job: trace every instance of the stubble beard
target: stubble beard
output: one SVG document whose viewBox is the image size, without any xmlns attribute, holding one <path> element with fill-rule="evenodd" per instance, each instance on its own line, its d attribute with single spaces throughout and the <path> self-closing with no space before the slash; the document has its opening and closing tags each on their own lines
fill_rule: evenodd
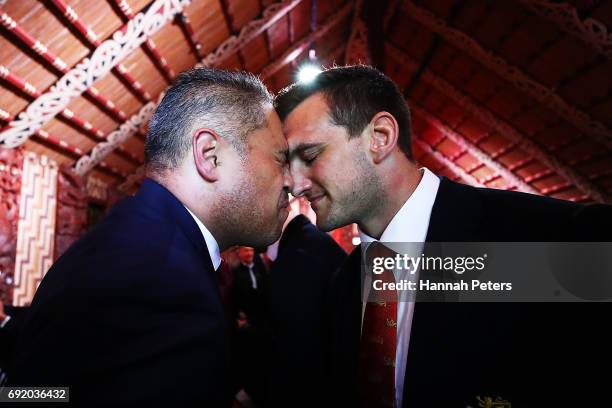
<svg viewBox="0 0 612 408">
<path fill-rule="evenodd" d="M 241 178 L 237 182 L 232 189 L 224 194 L 224 199 L 219 200 L 214 212 L 217 216 L 216 219 L 221 228 L 226 239 L 233 244 L 257 247 L 267 245 L 275 241 L 277 237 L 277 228 L 273 231 L 270 230 L 270 221 L 265 219 L 263 207 L 261 203 L 261 193 L 256 190 L 255 185 L 247 167 L 241 174 Z"/>
<path fill-rule="evenodd" d="M 324 231 L 329 231 L 354 223 L 358 223 L 362 220 L 370 217 L 384 199 L 382 184 L 373 164 L 368 161 L 364 154 L 360 154 L 355 164 L 356 174 L 352 179 L 342 198 L 332 202 L 330 199 L 330 207 L 328 215 L 325 219 L 321 219 L 317 213 L 317 226 Z"/>
</svg>

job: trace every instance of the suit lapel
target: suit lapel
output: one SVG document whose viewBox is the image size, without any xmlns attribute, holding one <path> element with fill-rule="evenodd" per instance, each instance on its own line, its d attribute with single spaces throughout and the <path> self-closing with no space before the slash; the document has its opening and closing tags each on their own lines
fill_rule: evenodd
<svg viewBox="0 0 612 408">
<path fill-rule="evenodd" d="M 206 268 L 214 273 L 215 270 L 202 233 L 194 219 L 181 202 L 171 192 L 161 185 L 150 179 L 145 179 L 135 198 L 141 203 L 139 210 L 147 212 L 153 218 L 160 218 L 165 221 L 175 224 L 193 245 L 195 251 L 203 257 Z"/>
<path fill-rule="evenodd" d="M 450 347 L 458 347 L 466 341 L 464 331 L 452 329 L 463 326 L 462 322 L 470 315 L 461 311 L 465 305 L 453 303 L 448 300 L 419 297 L 419 301 L 415 305 L 404 384 L 405 406 L 408 400 L 413 403 L 422 403 L 430 399 L 426 394 L 436 389 L 443 390 L 444 375 L 439 372 L 450 364 L 445 360 L 449 354 L 439 352 Z M 432 211 L 426 241 L 426 256 L 436 256 L 442 254 L 438 243 L 449 242 L 477 242 L 484 239 L 482 222 L 484 211 L 484 206 L 476 189 L 453 182 L 441 176 L 441 182 Z M 469 383 L 469 378 L 455 378 L 456 384 Z M 453 277 L 439 275 L 433 280 L 447 281 Z"/>
</svg>

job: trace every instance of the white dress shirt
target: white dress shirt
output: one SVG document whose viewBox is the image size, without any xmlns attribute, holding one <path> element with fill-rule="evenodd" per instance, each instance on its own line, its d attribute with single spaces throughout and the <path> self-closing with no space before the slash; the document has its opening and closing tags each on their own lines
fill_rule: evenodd
<svg viewBox="0 0 612 408">
<path fill-rule="evenodd" d="M 424 243 L 427 235 L 431 213 L 440 183 L 439 178 L 426 168 L 422 168 L 422 177 L 416 189 L 396 214 L 386 228 L 380 238 L 380 242 L 397 243 Z M 414 306 L 414 301 L 398 302 L 396 363 L 395 370 L 396 407 L 402 407 L 403 390 Z M 361 243 L 368 243 L 376 241 L 375 239 L 360 231 Z M 362 325 L 365 309 L 365 301 L 362 310 Z M 363 297 L 367 299 L 367 292 Z M 370 286 L 366 285 L 368 291 Z"/>
<path fill-rule="evenodd" d="M 215 271 L 218 270 L 221 263 L 220 249 L 217 242 L 213 236 L 198 217 L 188 208 L 185 205 L 185 207 L 189 213 L 193 218 L 198 226 L 205 240 L 208 251 Z"/>
</svg>

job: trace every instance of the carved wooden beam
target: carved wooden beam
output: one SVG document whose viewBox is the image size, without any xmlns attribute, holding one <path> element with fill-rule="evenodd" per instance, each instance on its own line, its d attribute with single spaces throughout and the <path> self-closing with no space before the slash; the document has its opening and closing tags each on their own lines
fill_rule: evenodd
<svg viewBox="0 0 612 408">
<path fill-rule="evenodd" d="M 239 34 L 230 36 L 213 52 L 209 54 L 196 65 L 196 67 L 207 66 L 218 66 L 229 57 L 243 48 L 251 41 L 263 33 L 297 6 L 303 0 L 286 0 L 281 2 L 272 4 L 263 11 L 261 18 L 253 20 L 247 24 L 241 29 Z"/>
<path fill-rule="evenodd" d="M 81 34 L 82 38 L 91 49 L 95 49 L 99 47 L 101 43 L 97 35 L 78 15 L 71 7 L 65 4 L 63 0 L 51 0 L 51 4 L 53 4 L 75 29 Z M 141 83 L 134 78 L 125 66 L 119 63 L 111 69 L 122 81 L 133 94 L 144 103 L 150 101 L 151 97 L 149 93 L 142 87 Z"/>
<path fill-rule="evenodd" d="M 98 79 L 105 75 L 125 57 L 168 22 L 190 2 L 190 0 L 156 0 L 145 13 L 139 13 L 123 27 L 116 31 L 110 38 L 103 42 L 95 50 L 90 57 L 85 59 L 56 82 L 56 84 L 30 104 L 9 126 L 0 133 L 0 144 L 6 147 L 14 147 L 23 143 L 37 130 L 41 128 L 59 113 L 75 98 L 79 96 Z"/>
<path fill-rule="evenodd" d="M 461 31 L 451 27 L 442 19 L 436 16 L 428 10 L 417 5 L 412 0 L 407 0 L 402 6 L 405 12 L 428 29 L 437 34 L 454 47 L 465 52 L 481 64 L 512 84 L 518 89 L 529 95 L 557 114 L 562 118 L 593 138 L 608 148 L 612 147 L 612 132 L 607 126 L 593 118 L 587 113 L 571 105 L 558 95 L 554 89 L 548 88 L 530 77 L 517 67 L 510 65 L 502 58 L 491 51 L 486 50 L 476 41 Z"/>
<path fill-rule="evenodd" d="M 146 169 L 144 165 L 139 167 L 131 174 L 126 178 L 124 182 L 120 184 L 117 188 L 120 192 L 127 194 L 129 192 L 133 185 L 139 182 L 145 178 L 146 173 Z"/>
<path fill-rule="evenodd" d="M 46 46 L 31 36 L 24 30 L 7 14 L 2 11 L 0 18 L 1 24 L 14 33 L 18 39 L 29 48 L 33 49 L 35 53 L 41 56 L 55 68 L 64 73 L 68 73 L 68 68 L 65 62 L 53 54 L 49 52 Z M 85 91 L 90 97 L 116 120 L 120 122 L 124 121 L 127 117 L 124 112 L 120 111 L 113 102 L 103 97 L 95 87 L 91 87 Z"/>
<path fill-rule="evenodd" d="M 166 59 L 162 56 L 153 40 L 150 38 L 144 42 L 143 46 L 147 54 L 155 66 L 167 82 L 171 83 L 175 76 L 173 69 L 169 66 Z M 135 15 L 132 9 L 129 5 L 126 0 L 112 0 L 117 6 L 125 21 L 133 19 Z"/>
<path fill-rule="evenodd" d="M 546 0 L 520 0 L 527 8 L 536 14 L 549 20 L 557 24 L 561 29 L 579 39 L 600 54 L 612 60 L 612 33 L 604 23 L 593 18 L 581 19 L 575 7 L 566 3 L 553 2 Z"/>
<path fill-rule="evenodd" d="M 576 172 L 573 168 L 561 162 L 543 149 L 523 134 L 472 98 L 429 70 L 425 70 L 420 79 L 438 91 L 449 97 L 456 103 L 479 120 L 486 124 L 508 139 L 535 159 L 553 170 L 562 177 L 573 184 L 598 202 L 604 202 L 605 198 L 596 186 L 590 181 Z M 410 70 L 418 69 L 418 63 L 404 52 L 388 42 L 385 46 L 387 54 Z"/>
<path fill-rule="evenodd" d="M 69 70 L 67 64 L 59 57 L 50 52 L 45 44 L 36 39 L 27 32 L 14 20 L 0 8 L 0 20 L 3 26 L 13 33 L 23 46 L 30 48 L 59 71 L 65 74 Z M 99 142 L 105 140 L 103 132 L 95 128 L 91 123 L 80 118 L 73 112 L 65 107 L 59 114 L 63 119 L 92 139 Z M 0 65 L 0 76 L 8 82 L 28 95 L 35 99 L 41 96 L 41 92 L 33 85 L 11 73 L 7 67 Z M 122 148 L 118 150 L 118 154 L 135 164 L 141 164 L 141 160 L 137 156 Z"/>
<path fill-rule="evenodd" d="M 143 106 L 138 112 L 131 116 L 129 120 L 120 125 L 119 128 L 109 134 L 106 140 L 97 144 L 86 154 L 80 157 L 74 165 L 75 171 L 78 175 L 83 176 L 102 161 L 106 157 L 132 136 L 146 125 L 153 114 L 158 104 L 164 96 L 163 91 L 159 96 L 157 101 L 152 101 Z"/>
<path fill-rule="evenodd" d="M 55 149 L 72 157 L 79 157 L 84 153 L 80 148 L 73 146 L 69 143 L 56 137 L 41 129 L 38 129 L 33 135 L 36 139 L 41 140 L 55 147 Z M 38 90 L 31 84 L 13 74 L 5 67 L 0 65 L 0 76 L 16 87 L 20 89 L 28 95 L 34 97 L 39 94 Z M 15 119 L 7 111 L 2 110 L 0 111 L 5 112 L 1 115 L 3 120 L 9 122 Z M 73 113 L 66 108 L 62 114 L 68 117 Z M 106 163 L 101 163 L 101 167 L 110 168 Z M 141 163 L 138 159 L 136 163 Z M 133 156 L 129 156 L 125 158 L 132 157 Z"/>
<path fill-rule="evenodd" d="M 298 56 L 307 50 L 310 44 L 318 40 L 326 35 L 336 27 L 340 23 L 345 20 L 350 13 L 353 5 L 349 2 L 339 10 L 325 20 L 317 29 L 301 40 L 294 44 L 280 56 L 270 63 L 261 71 L 260 76 L 263 79 L 268 79 Z"/>
</svg>

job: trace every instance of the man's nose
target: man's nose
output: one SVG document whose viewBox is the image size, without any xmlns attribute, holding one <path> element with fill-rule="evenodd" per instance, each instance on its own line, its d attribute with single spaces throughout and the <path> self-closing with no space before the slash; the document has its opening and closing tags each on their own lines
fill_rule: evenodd
<svg viewBox="0 0 612 408">
<path fill-rule="evenodd" d="M 305 195 L 307 191 L 311 189 L 312 184 L 309 178 L 303 173 L 299 171 L 296 171 L 292 169 L 290 174 L 291 174 L 293 184 L 292 188 L 292 192 L 293 196 L 298 197 Z"/>
<path fill-rule="evenodd" d="M 292 193 L 294 185 L 294 183 L 292 175 L 289 169 L 289 165 L 288 167 L 287 165 L 283 171 L 283 185 L 285 192 L 290 193 Z"/>
</svg>

